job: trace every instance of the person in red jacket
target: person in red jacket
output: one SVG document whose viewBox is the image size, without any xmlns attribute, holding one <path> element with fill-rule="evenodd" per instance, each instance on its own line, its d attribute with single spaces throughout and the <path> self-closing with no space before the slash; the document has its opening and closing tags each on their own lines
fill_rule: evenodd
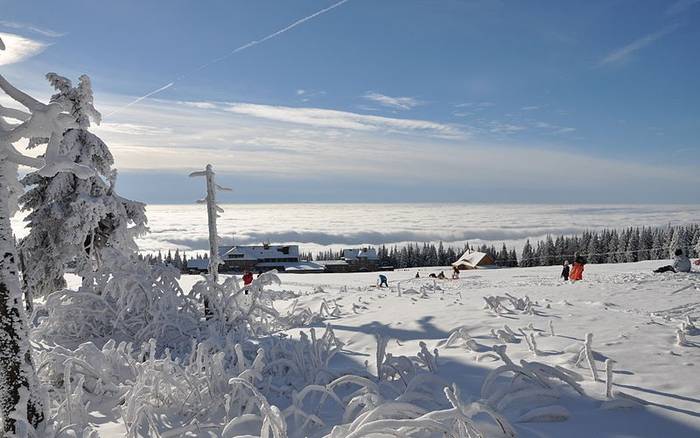
<svg viewBox="0 0 700 438">
<path fill-rule="evenodd" d="M 248 286 L 252 283 L 253 279 L 253 273 L 250 271 L 246 271 L 242 277 L 244 285 L 244 294 L 247 295 L 249 294 L 249 290 Z"/>
<path fill-rule="evenodd" d="M 584 266 L 586 262 L 583 257 L 577 255 L 574 262 L 570 272 L 569 279 L 572 281 L 577 281 L 582 280 L 583 270 L 584 272 Z"/>
<path fill-rule="evenodd" d="M 247 270 L 243 276 L 244 287 L 245 286 L 247 286 L 251 284 L 253 280 L 253 273 Z"/>
</svg>

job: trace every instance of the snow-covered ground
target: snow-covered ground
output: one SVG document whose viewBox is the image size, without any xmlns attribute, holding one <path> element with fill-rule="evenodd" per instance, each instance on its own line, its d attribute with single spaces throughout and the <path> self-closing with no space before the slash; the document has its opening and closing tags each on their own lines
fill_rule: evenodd
<svg viewBox="0 0 700 438">
<path fill-rule="evenodd" d="M 574 284 L 564 283 L 558 279 L 560 267 L 465 271 L 459 280 L 432 280 L 426 276 L 441 269 L 427 268 L 388 272 L 390 289 L 375 288 L 377 273 L 299 275 L 281 275 L 281 288 L 302 295 L 298 302 L 313 309 L 321 306 L 322 299 L 335 300 L 342 306 L 342 317 L 330 321 L 338 337 L 345 342 L 345 352 L 338 361 L 352 361 L 361 366 L 366 361 L 373 367 L 376 344 L 373 334 L 380 332 L 392 338 L 386 350 L 395 355 L 415 355 L 422 340 L 432 349 L 437 346 L 440 352 L 438 375 L 461 386 L 463 396 L 478 398 L 482 381 L 492 367 L 490 358 L 477 363 L 478 354 L 463 347 L 444 348 L 438 347 L 455 327 L 464 326 L 484 351 L 501 342 L 490 334 L 490 329 L 501 329 L 506 324 L 515 331 L 532 324 L 537 331 L 536 342 L 541 355 L 535 356 L 529 352 L 526 343 L 508 344 L 508 353 L 516 361 L 521 359 L 542 361 L 575 369 L 586 377 L 583 387 L 588 398 L 570 398 L 562 403 L 572 414 L 567 421 L 556 423 L 514 423 L 520 437 L 683 437 L 700 436 L 700 336 L 688 336 L 689 346 L 676 346 L 676 328 L 686 314 L 700 319 L 700 272 L 685 274 L 652 274 L 651 270 L 664 262 L 655 261 L 625 264 L 587 266 L 584 281 Z M 594 334 L 593 351 L 615 361 L 614 381 L 615 389 L 644 400 L 647 406 L 630 409 L 602 410 L 600 405 L 605 396 L 605 383 L 593 382 L 586 368 L 574 368 L 568 361 L 577 354 L 587 331 Z M 539 304 L 536 315 L 519 314 L 498 316 L 484 309 L 483 295 L 528 296 Z M 443 290 L 429 291 L 424 298 L 410 292 L 435 283 Z M 603 362 L 597 361 L 601 379 L 605 378 Z M 556 336 L 548 335 L 550 320 Z M 416 271 L 420 271 L 422 279 L 414 279 Z M 193 282 L 193 277 L 184 277 L 183 282 Z M 279 302 L 280 309 L 290 303 Z M 399 284 L 403 295 L 398 296 Z"/>
<path fill-rule="evenodd" d="M 568 420 L 556 422 L 518 422 L 522 407 L 515 403 L 504 411 L 520 437 L 683 437 L 700 436 L 700 357 L 700 330 L 690 330 L 685 347 L 676 344 L 676 329 L 689 314 L 700 328 L 700 272 L 685 274 L 652 274 L 652 269 L 665 262 L 654 261 L 629 264 L 587 266 L 583 281 L 573 284 L 558 280 L 559 267 L 524 268 L 468 271 L 458 280 L 436 280 L 427 278 L 430 272 L 439 272 L 441 268 L 425 268 L 388 272 L 390 289 L 376 287 L 377 273 L 297 275 L 281 274 L 282 285 L 271 288 L 282 296 L 298 295 L 297 304 L 317 311 L 324 301 L 339 303 L 342 316 L 326 320 L 345 344 L 342 353 L 333 357 L 334 367 L 375 370 L 376 333 L 390 337 L 386 352 L 414 358 L 424 341 L 429 350 L 439 349 L 437 374 L 448 382 L 457 383 L 464 401 L 479 399 L 482 384 L 489 371 L 502 363 L 483 354 L 502 342 L 490 333 L 507 325 L 517 334 L 518 343 L 507 343 L 507 353 L 517 363 L 522 359 L 562 366 L 582 374 L 583 398 L 572 391 L 553 403 L 564 407 L 570 414 Z M 483 296 L 502 296 L 507 293 L 520 298 L 528 296 L 536 303 L 534 315 L 520 312 L 500 315 L 485 309 Z M 635 407 L 604 409 L 606 392 L 604 362 L 607 357 L 614 361 L 614 390 L 643 400 L 644 404 Z M 574 363 L 587 333 L 593 333 L 593 348 L 600 381 L 594 382 L 585 361 L 578 367 Z M 472 338 L 471 349 L 460 341 L 448 348 L 444 345 L 452 330 L 463 325 Z M 121 436 L 124 432 L 123 425 L 105 421 L 99 428 L 101 436 Z M 538 355 L 532 354 L 518 329 L 535 334 Z M 295 300 L 289 297 L 275 302 L 277 310 L 288 309 Z M 197 280 L 198 276 L 185 276 L 180 280 L 186 290 Z M 304 328 L 287 331 L 294 337 Z M 414 279 L 417 270 L 422 278 Z"/>
</svg>

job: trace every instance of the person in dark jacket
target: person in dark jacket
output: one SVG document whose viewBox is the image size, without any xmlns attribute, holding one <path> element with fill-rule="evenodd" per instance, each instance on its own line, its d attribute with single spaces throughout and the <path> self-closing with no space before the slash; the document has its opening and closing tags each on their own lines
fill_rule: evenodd
<svg viewBox="0 0 700 438">
<path fill-rule="evenodd" d="M 386 276 L 382 274 L 380 274 L 379 277 L 379 286 L 380 288 L 385 287 L 389 287 L 388 282 L 388 280 Z"/>
<path fill-rule="evenodd" d="M 561 273 L 561 277 L 565 280 L 563 281 L 568 281 L 569 279 L 570 268 L 569 263 L 568 261 L 564 261 L 563 264 L 563 268 Z"/>
</svg>

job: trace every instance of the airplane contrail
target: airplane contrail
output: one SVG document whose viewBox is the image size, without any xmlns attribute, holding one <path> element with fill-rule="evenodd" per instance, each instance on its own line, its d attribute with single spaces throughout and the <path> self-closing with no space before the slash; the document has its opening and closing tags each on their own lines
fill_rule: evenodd
<svg viewBox="0 0 700 438">
<path fill-rule="evenodd" d="M 163 86 L 132 101 L 124 106 L 117 109 L 107 114 L 105 117 L 108 117 L 133 105 L 134 105 L 149 97 L 167 89 L 171 87 L 175 84 L 175 80 Z"/>
<path fill-rule="evenodd" d="M 230 51 L 224 55 L 207 62 L 193 70 L 189 73 L 180 75 L 173 81 L 134 100 L 122 107 L 118 108 L 105 116 L 108 117 L 113 115 L 140 102 L 145 99 L 163 91 L 173 86 L 177 82 L 184 79 L 191 74 L 202 70 L 214 64 L 222 61 L 240 52 L 279 36 L 308 21 L 340 6 L 350 0 L 342 0 L 334 4 L 318 11 L 310 15 L 295 21 L 287 26 L 260 39 L 251 41 Z"/>
</svg>

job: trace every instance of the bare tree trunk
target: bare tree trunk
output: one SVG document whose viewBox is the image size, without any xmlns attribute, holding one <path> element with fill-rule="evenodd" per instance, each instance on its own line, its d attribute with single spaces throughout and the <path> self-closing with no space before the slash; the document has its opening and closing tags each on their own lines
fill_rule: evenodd
<svg viewBox="0 0 700 438">
<path fill-rule="evenodd" d="M 10 414 L 26 412 L 27 423 L 36 428 L 45 419 L 42 402 L 38 394 L 38 381 L 32 361 L 25 310 L 22 301 L 22 292 L 19 281 L 17 268 L 15 243 L 11 228 L 4 176 L 0 174 L 0 415 L 3 419 L 4 433 L 16 433 L 17 422 Z M 3 166 L 0 162 L 0 172 Z M 19 405 L 26 402 L 26 406 Z"/>
</svg>

